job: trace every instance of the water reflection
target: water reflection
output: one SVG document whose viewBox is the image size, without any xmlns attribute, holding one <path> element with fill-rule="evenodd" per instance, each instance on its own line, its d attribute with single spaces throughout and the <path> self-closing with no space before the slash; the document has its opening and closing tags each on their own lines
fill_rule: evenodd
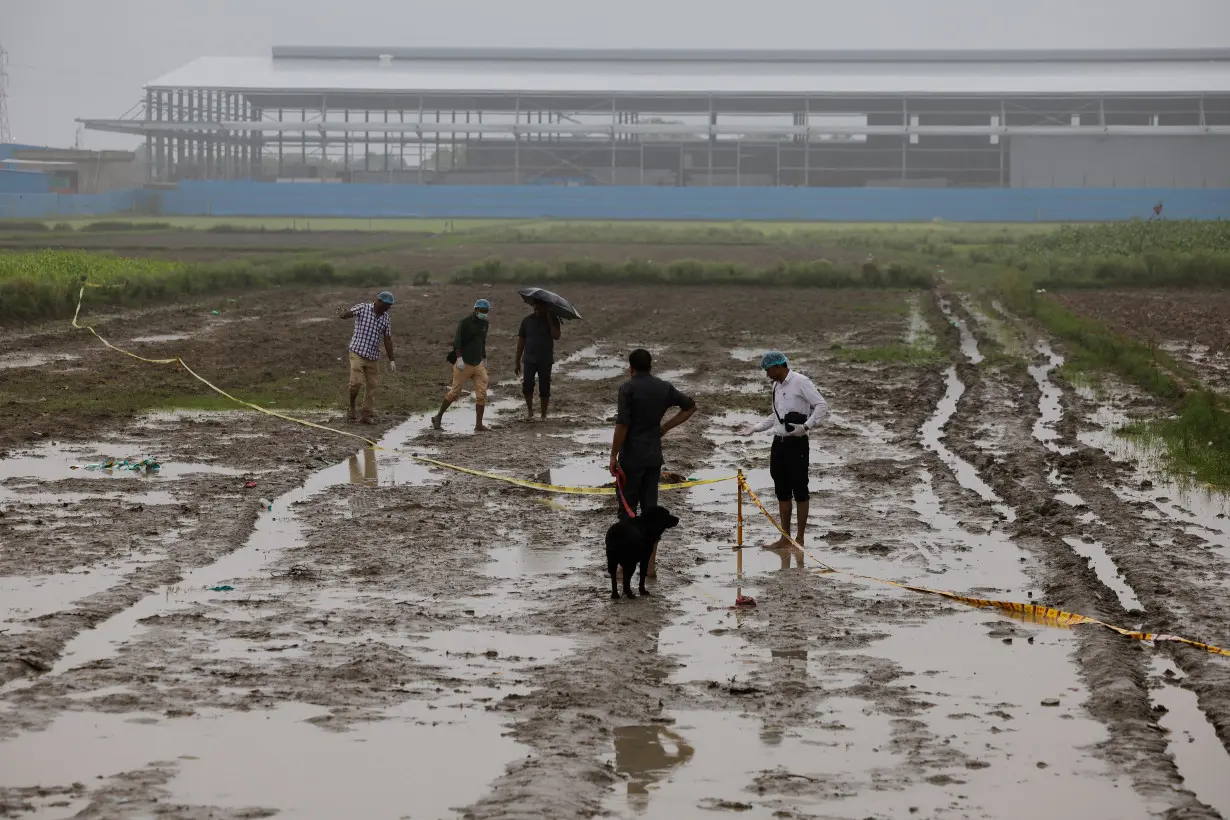
<svg viewBox="0 0 1230 820">
<path fill-rule="evenodd" d="M 694 749 L 678 733 L 663 725 L 617 727 L 615 731 L 614 741 L 616 760 L 616 771 L 628 777 L 627 794 L 629 806 L 638 811 L 643 811 L 648 807 L 650 787 L 666 778 L 673 770 L 687 763 L 694 756 Z"/>
<path fill-rule="evenodd" d="M 768 550 L 778 556 L 781 561 L 781 570 L 788 570 L 791 566 L 791 559 L 795 559 L 795 566 L 799 568 L 803 568 L 805 564 L 805 554 L 802 548 L 793 546 L 789 546 L 784 548 L 775 548 Z"/>
<path fill-rule="evenodd" d="M 358 454 L 352 454 L 348 460 L 350 484 L 378 484 L 378 476 L 375 451 L 370 448 L 366 448 L 362 451 L 363 463 L 362 473 L 360 471 Z"/>
</svg>

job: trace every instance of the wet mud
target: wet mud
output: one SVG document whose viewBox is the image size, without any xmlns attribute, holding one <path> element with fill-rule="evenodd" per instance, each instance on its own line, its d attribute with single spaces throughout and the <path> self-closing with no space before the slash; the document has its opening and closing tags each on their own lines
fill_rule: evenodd
<svg viewBox="0 0 1230 820">
<path fill-rule="evenodd" d="M 1141 498 L 1143 462 L 1125 460 L 1095 401 L 1058 380 L 1055 358 L 1029 338 L 1034 370 L 1005 368 L 986 355 L 985 327 L 952 296 L 944 301 L 959 325 L 920 324 L 907 294 L 792 292 L 788 300 L 701 290 L 640 293 L 592 288 L 578 295 L 602 306 L 582 328 L 565 328 L 549 422 L 528 422 L 512 373 L 496 373 L 489 434 L 473 435 L 473 406 L 463 399 L 435 432 L 422 412 L 385 420 L 377 452 L 244 413 L 156 415 L 82 440 L 26 447 L 0 462 L 0 681 L 0 817 L 690 817 L 725 812 L 744 817 L 1215 817 L 1224 810 L 1230 689 L 1225 660 L 1178 647 L 1152 648 L 1091 627 L 1057 630 L 845 575 L 821 573 L 806 555 L 759 548 L 776 533 L 746 498 L 740 553 L 736 485 L 726 482 L 662 494 L 683 523 L 664 538 L 649 598 L 610 601 L 601 539 L 616 510 L 611 496 L 550 496 L 413 461 L 412 454 L 520 478 L 601 487 L 622 357 L 635 345 L 653 349 L 657 368 L 695 396 L 701 412 L 666 439 L 667 470 L 685 478 L 723 477 L 743 468 L 754 491 L 774 510 L 768 440 L 734 435 L 745 422 L 768 413 L 768 388 L 754 362 L 763 348 L 783 348 L 829 399 L 834 416 L 813 439 L 809 553 L 849 573 L 1046 605 L 1226 644 L 1224 518 L 1167 487 L 1167 503 Z M 832 356 L 833 347 L 881 346 L 930 337 L 953 354 L 950 365 L 852 364 Z M 85 470 L 106 456 L 159 457 L 157 474 Z M 872 310 L 886 299 L 900 299 L 901 311 Z M 734 608 L 737 595 L 754 597 L 755 608 Z M 175 332 L 150 322 L 143 336 Z"/>
</svg>

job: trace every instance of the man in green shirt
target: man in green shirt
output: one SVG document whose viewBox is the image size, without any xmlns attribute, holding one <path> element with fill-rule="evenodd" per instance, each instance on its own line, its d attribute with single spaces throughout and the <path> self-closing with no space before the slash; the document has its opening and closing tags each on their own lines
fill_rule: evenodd
<svg viewBox="0 0 1230 820">
<path fill-rule="evenodd" d="M 455 359 L 452 384 L 437 415 L 432 418 L 432 426 L 437 430 L 442 429 L 442 417 L 447 410 L 460 396 L 467 381 L 473 381 L 476 399 L 476 432 L 486 432 L 490 430 L 483 424 L 489 380 L 485 365 L 486 355 L 486 342 L 490 304 L 487 299 L 479 299 L 475 304 L 473 312 L 459 323 L 453 342 L 453 355 Z"/>
</svg>

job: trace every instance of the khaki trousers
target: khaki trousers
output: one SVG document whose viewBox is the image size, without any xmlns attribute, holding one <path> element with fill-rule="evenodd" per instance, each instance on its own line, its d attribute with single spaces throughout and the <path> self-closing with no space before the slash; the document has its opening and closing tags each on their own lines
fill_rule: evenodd
<svg viewBox="0 0 1230 820">
<path fill-rule="evenodd" d="M 476 398 L 476 405 L 485 407 L 487 398 L 487 391 L 489 383 L 487 370 L 484 364 L 474 365 L 463 364 L 459 361 L 453 370 L 453 379 L 451 387 L 446 396 L 446 401 L 455 402 L 460 397 L 465 384 L 469 381 L 473 382 Z"/>
<path fill-rule="evenodd" d="M 349 386 L 352 390 L 359 387 L 365 387 L 361 411 L 365 414 L 371 414 L 375 408 L 375 396 L 379 383 L 379 376 L 378 361 L 366 359 L 351 351 L 349 355 Z"/>
</svg>

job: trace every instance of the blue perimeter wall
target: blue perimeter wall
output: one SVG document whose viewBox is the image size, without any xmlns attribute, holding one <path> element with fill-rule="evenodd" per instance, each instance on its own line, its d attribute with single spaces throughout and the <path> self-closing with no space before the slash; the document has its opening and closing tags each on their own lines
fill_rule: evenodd
<svg viewBox="0 0 1230 820">
<path fill-rule="evenodd" d="M 41 172 L 24 171 L 7 169 L 0 167 L 0 192 L 24 194 L 31 193 L 50 193 L 50 176 Z"/>
<path fill-rule="evenodd" d="M 429 186 L 393 184 L 275 183 L 240 181 L 181 182 L 175 190 L 125 190 L 96 195 L 0 194 L 0 218 L 46 218 L 131 213 L 183 216 L 257 216 L 381 218 L 470 218 L 626 220 L 912 222 L 943 220 L 960 222 L 1113 221 L 1151 217 L 1153 205 L 1162 201 L 1164 218 L 1230 219 L 1230 189 L 994 189 L 573 187 L 531 186 Z"/>
<path fill-rule="evenodd" d="M 150 197 L 153 192 L 140 189 L 122 189 L 100 194 L 68 194 L 0 192 L 0 218 L 31 219 L 53 219 L 61 217 L 97 216 L 149 213 Z"/>
</svg>

